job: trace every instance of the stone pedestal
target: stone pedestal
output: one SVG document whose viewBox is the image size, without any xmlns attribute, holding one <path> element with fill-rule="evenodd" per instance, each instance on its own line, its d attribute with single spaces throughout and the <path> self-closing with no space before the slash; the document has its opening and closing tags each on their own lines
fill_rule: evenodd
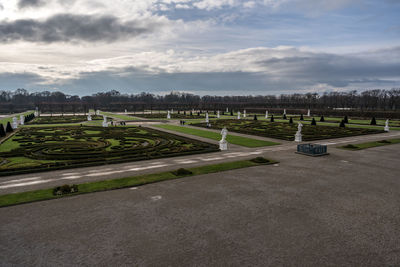
<svg viewBox="0 0 400 267">
<path fill-rule="evenodd" d="M 384 129 L 384 131 L 389 132 L 389 126 L 385 126 Z"/>
<path fill-rule="evenodd" d="M 228 148 L 227 143 L 224 139 L 224 141 L 221 140 L 219 143 L 219 147 L 221 151 L 227 150 Z"/>
<path fill-rule="evenodd" d="M 298 132 L 296 132 L 295 137 L 295 142 L 302 142 L 302 134 Z"/>
</svg>

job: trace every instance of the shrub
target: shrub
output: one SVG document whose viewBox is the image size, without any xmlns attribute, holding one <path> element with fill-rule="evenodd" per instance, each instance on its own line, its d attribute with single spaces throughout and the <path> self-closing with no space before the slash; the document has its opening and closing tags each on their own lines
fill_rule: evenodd
<svg viewBox="0 0 400 267">
<path fill-rule="evenodd" d="M 301 113 L 300 120 L 303 121 L 304 121 L 303 113 L 302 115 Z"/>
<path fill-rule="evenodd" d="M 322 115 L 320 119 L 320 122 L 325 122 L 324 116 Z"/>
<path fill-rule="evenodd" d="M 184 111 L 184 115 L 186 115 L 186 111 Z"/>
<path fill-rule="evenodd" d="M 5 132 L 3 124 L 0 124 L 0 137 L 2 137 L 6 136 L 6 132 Z"/>
<path fill-rule="evenodd" d="M 283 119 L 287 119 L 287 117 L 285 113 L 283 116 Z"/>
<path fill-rule="evenodd" d="M 378 143 L 390 144 L 391 142 L 387 140 L 382 140 L 378 141 Z"/>
<path fill-rule="evenodd" d="M 315 118 L 313 118 L 311 124 L 312 125 L 316 126 L 317 125 L 316 122 Z"/>
<path fill-rule="evenodd" d="M 345 127 L 345 123 L 343 119 L 340 123 L 339 127 L 343 127 L 344 128 Z"/>
<path fill-rule="evenodd" d="M 191 112 L 190 110 L 190 116 L 194 115 L 193 114 L 192 110 Z"/>
<path fill-rule="evenodd" d="M 230 115 L 233 116 L 233 110 L 231 110 Z"/>
<path fill-rule="evenodd" d="M 376 121 L 375 117 L 372 117 L 372 119 L 370 123 L 370 125 L 376 125 L 377 124 Z"/>
<path fill-rule="evenodd" d="M 344 148 L 353 149 L 358 149 L 358 147 L 354 145 L 350 144 L 346 145 L 345 144 Z"/>
<path fill-rule="evenodd" d="M 8 122 L 6 128 L 6 132 L 9 132 L 7 133 L 13 132 L 13 127 L 12 129 L 11 124 L 12 123 Z"/>
<path fill-rule="evenodd" d="M 214 111 L 214 115 L 218 114 L 217 113 L 215 109 Z"/>
<path fill-rule="evenodd" d="M 173 174 L 176 176 L 181 176 L 194 174 L 191 171 L 183 168 L 181 168 L 175 171 L 172 171 L 172 175 Z"/>
<path fill-rule="evenodd" d="M 270 162 L 269 160 L 264 158 L 265 157 L 257 157 L 250 160 L 251 161 L 255 163 L 262 163 L 260 164 L 264 163 L 268 163 Z"/>
<path fill-rule="evenodd" d="M 257 116 L 255 113 L 253 121 L 254 119 L 256 121 L 257 119 L 258 121 Z"/>
<path fill-rule="evenodd" d="M 348 123 L 348 116 L 346 114 L 343 120 L 345 122 L 343 123 Z"/>
<path fill-rule="evenodd" d="M 53 190 L 53 195 L 61 195 L 74 193 L 78 192 L 78 187 L 77 185 L 73 185 L 71 186 L 67 184 L 66 185 L 55 187 Z"/>
<path fill-rule="evenodd" d="M 290 117 L 289 122 L 289 124 L 293 124 L 293 119 L 294 118 Z"/>
<path fill-rule="evenodd" d="M 274 116 L 272 115 L 270 119 L 270 122 L 274 122 Z"/>
</svg>

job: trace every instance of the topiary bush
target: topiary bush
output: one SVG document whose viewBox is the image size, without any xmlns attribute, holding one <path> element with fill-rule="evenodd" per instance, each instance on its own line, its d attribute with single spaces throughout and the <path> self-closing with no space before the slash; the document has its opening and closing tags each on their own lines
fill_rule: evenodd
<svg viewBox="0 0 400 267">
<path fill-rule="evenodd" d="M 303 113 L 302 115 L 301 113 L 300 120 L 303 121 L 304 121 Z"/>
<path fill-rule="evenodd" d="M 257 157 L 250 160 L 251 161 L 255 163 L 263 164 L 271 162 L 269 160 L 263 157 Z"/>
<path fill-rule="evenodd" d="M 370 124 L 371 125 L 377 125 L 375 117 L 372 117 Z"/>
<path fill-rule="evenodd" d="M 179 168 L 181 169 L 178 169 L 174 171 L 172 171 L 172 175 L 173 174 L 176 176 L 181 176 L 190 175 L 194 173 L 192 172 L 191 171 L 184 168 Z"/>
<path fill-rule="evenodd" d="M 311 125 L 316 126 L 317 125 L 316 122 L 315 118 L 313 118 L 311 124 Z"/>
<path fill-rule="evenodd" d="M 325 122 L 324 116 L 322 115 L 320 119 L 320 122 Z"/>
<path fill-rule="evenodd" d="M 0 124 L 0 137 L 2 137 L 6 136 L 6 132 L 5 132 L 3 124 Z"/>
<path fill-rule="evenodd" d="M 290 117 L 289 122 L 289 124 L 293 124 L 293 119 L 294 118 Z"/>
<path fill-rule="evenodd" d="M 6 132 L 9 133 L 13 132 L 13 129 L 10 122 L 8 122 L 6 128 Z"/>
<path fill-rule="evenodd" d="M 258 119 L 256 114 L 255 113 L 253 120 L 257 121 Z"/>
<path fill-rule="evenodd" d="M 287 119 L 287 117 L 285 113 L 283 116 L 283 119 Z"/>
<path fill-rule="evenodd" d="M 339 127 L 345 128 L 345 122 L 343 119 L 340 123 Z"/>
<path fill-rule="evenodd" d="M 346 114 L 343 120 L 345 122 L 343 123 L 348 123 L 348 116 Z"/>
<path fill-rule="evenodd" d="M 274 117 L 275 116 L 271 115 L 270 122 L 274 122 Z"/>
</svg>

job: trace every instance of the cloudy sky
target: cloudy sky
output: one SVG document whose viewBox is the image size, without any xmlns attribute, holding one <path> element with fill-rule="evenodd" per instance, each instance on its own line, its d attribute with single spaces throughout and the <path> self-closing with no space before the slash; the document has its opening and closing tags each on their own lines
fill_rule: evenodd
<svg viewBox="0 0 400 267">
<path fill-rule="evenodd" d="M 400 0 L 178 0 L 0 0 L 0 90 L 13 90 L 22 87 L 30 91 L 61 90 L 69 94 L 85 95 L 115 89 L 125 93 L 151 92 L 161 94 L 174 90 L 201 94 L 222 95 L 273 94 L 303 92 L 321 92 L 335 90 L 357 90 L 400 87 Z"/>
</svg>

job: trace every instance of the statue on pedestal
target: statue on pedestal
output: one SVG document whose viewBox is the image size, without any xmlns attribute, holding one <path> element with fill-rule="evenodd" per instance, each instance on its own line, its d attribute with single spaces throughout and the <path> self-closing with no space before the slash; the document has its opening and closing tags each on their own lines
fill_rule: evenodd
<svg viewBox="0 0 400 267">
<path fill-rule="evenodd" d="M 268 111 L 266 111 L 265 116 L 266 119 L 268 119 Z"/>
<path fill-rule="evenodd" d="M 89 121 L 93 120 L 92 119 L 90 114 L 88 114 L 87 119 Z"/>
<path fill-rule="evenodd" d="M 311 117 L 310 116 L 310 109 L 308 109 L 307 116 Z"/>
<path fill-rule="evenodd" d="M 385 123 L 384 131 L 389 132 L 389 119 L 387 119 Z"/>
<path fill-rule="evenodd" d="M 208 125 L 209 122 L 209 118 L 208 111 L 206 114 L 205 121 Z"/>
<path fill-rule="evenodd" d="M 227 150 L 227 144 L 226 137 L 228 133 L 228 131 L 225 126 L 221 131 L 221 134 L 222 138 L 219 142 L 219 146 L 220 150 Z"/>
<path fill-rule="evenodd" d="M 246 110 L 244 110 L 243 116 L 245 119 L 246 115 Z"/>
<path fill-rule="evenodd" d="M 168 109 L 167 114 L 167 119 L 171 119 L 171 113 Z"/>
<path fill-rule="evenodd" d="M 219 120 L 220 116 L 220 111 L 218 109 L 217 113 L 217 117 Z"/>
<path fill-rule="evenodd" d="M 103 115 L 103 119 L 102 126 L 104 127 L 108 127 L 107 118 L 107 117 Z"/>
<path fill-rule="evenodd" d="M 301 133 L 303 125 L 299 122 L 298 125 L 298 130 L 295 135 L 295 142 L 302 142 L 302 135 Z"/>
<path fill-rule="evenodd" d="M 286 109 L 284 109 L 283 115 L 286 115 Z"/>
<path fill-rule="evenodd" d="M 237 114 L 237 119 L 238 119 L 242 118 L 240 116 L 241 114 L 239 110 Z"/>
<path fill-rule="evenodd" d="M 25 118 L 24 115 L 20 115 L 20 124 L 23 125 L 24 125 Z"/>
<path fill-rule="evenodd" d="M 13 117 L 13 121 L 12 126 L 13 129 L 17 129 L 18 127 L 17 117 Z"/>
</svg>

